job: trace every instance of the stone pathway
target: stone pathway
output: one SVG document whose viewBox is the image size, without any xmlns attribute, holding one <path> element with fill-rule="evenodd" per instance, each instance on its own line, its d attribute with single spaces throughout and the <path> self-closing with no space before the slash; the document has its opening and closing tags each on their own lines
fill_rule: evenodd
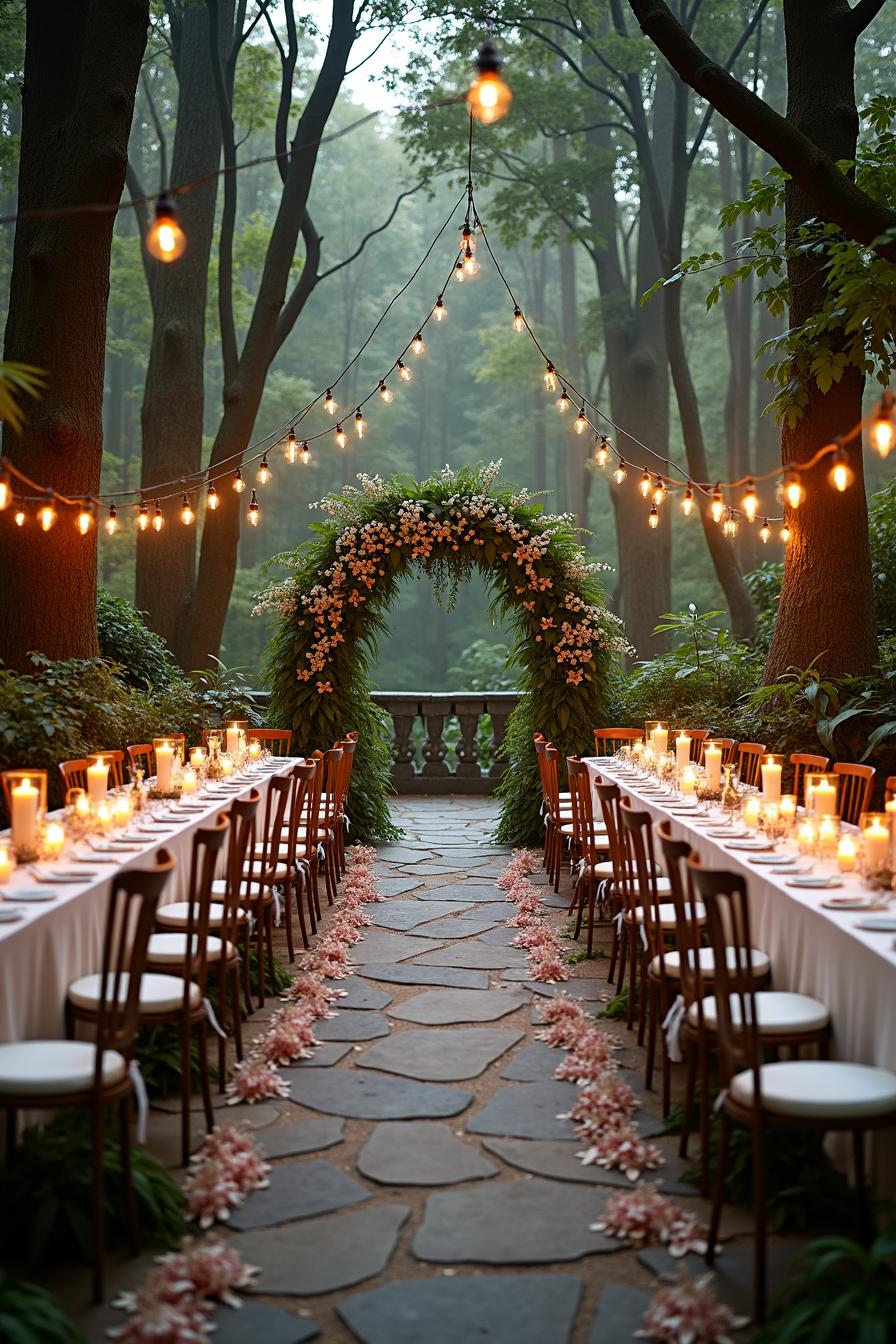
<svg viewBox="0 0 896 1344">
<path fill-rule="evenodd" d="M 557 1116 L 568 1109 L 577 1089 L 553 1078 L 561 1053 L 534 1041 L 539 1005 L 554 988 L 526 982 L 525 961 L 502 922 L 512 910 L 494 884 L 510 856 L 489 839 L 497 807 L 488 800 L 425 799 L 398 801 L 392 812 L 407 838 L 380 850 L 377 871 L 387 902 L 369 908 L 376 924 L 351 952 L 361 970 L 339 986 L 349 991 L 335 1018 L 317 1025 L 323 1045 L 308 1064 L 282 1071 L 290 1086 L 290 1100 L 227 1109 L 222 1122 L 249 1121 L 273 1166 L 270 1189 L 253 1193 L 223 1233 L 262 1274 L 243 1312 L 218 1311 L 215 1340 L 283 1344 L 314 1338 L 370 1344 L 464 1344 L 478 1338 L 497 1344 L 613 1344 L 630 1338 L 660 1272 L 672 1266 L 664 1251 L 640 1255 L 589 1229 L 624 1176 L 579 1164 L 572 1126 Z M 641 1092 L 641 1057 L 623 1023 L 601 1022 L 623 1042 L 622 1067 L 644 1102 L 637 1119 L 644 1136 L 660 1133 L 657 1096 Z M 605 959 L 574 965 L 569 987 L 596 1010 L 607 996 Z M 662 1136 L 664 1188 L 704 1215 L 706 1207 L 681 1183 L 675 1140 Z M 153 1108 L 149 1142 L 174 1161 L 178 1117 L 168 1108 Z M 750 1268 L 727 1251 L 726 1296 L 741 1305 Z M 80 1317 L 90 1340 L 101 1340 L 106 1326 L 123 1318 L 105 1308 Z M 122 1263 L 112 1279 L 114 1289 L 140 1280 L 149 1260 Z M 567 902 L 543 887 L 554 929 L 565 931 Z M 729 1235 L 750 1225 L 737 1213 L 727 1218 Z M 265 1026 L 273 1005 L 251 1021 L 248 1034 Z"/>
</svg>

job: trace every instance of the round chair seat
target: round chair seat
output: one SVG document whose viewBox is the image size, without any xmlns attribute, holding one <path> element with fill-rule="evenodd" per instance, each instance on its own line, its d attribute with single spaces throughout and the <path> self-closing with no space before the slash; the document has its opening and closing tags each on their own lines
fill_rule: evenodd
<svg viewBox="0 0 896 1344">
<path fill-rule="evenodd" d="M 160 1013 L 179 1010 L 184 1004 L 184 979 L 179 976 L 151 973 L 143 973 L 140 982 L 139 1010 L 144 1013 Z M 79 978 L 68 987 L 68 998 L 76 1007 L 94 1011 L 98 1009 L 101 996 L 101 975 L 97 973 Z M 197 1007 L 200 1001 L 199 986 L 190 981 L 189 1002 L 191 1007 Z M 121 1002 L 127 998 L 129 976 L 125 973 L 121 978 L 119 995 Z"/>
<path fill-rule="evenodd" d="M 759 980 L 770 973 L 771 963 L 768 955 L 757 949 L 750 949 L 750 964 L 753 975 Z M 716 969 L 712 948 L 700 948 L 698 954 L 700 972 L 706 978 L 712 978 Z M 680 976 L 681 959 L 679 950 L 665 952 L 663 959 L 665 974 L 675 978 Z M 735 970 L 735 949 L 726 948 L 726 964 L 729 970 Z M 650 971 L 654 976 L 661 973 L 659 955 L 651 962 Z M 690 965 L 694 965 L 693 949 L 689 954 Z"/>
<path fill-rule="evenodd" d="M 251 881 L 251 891 L 249 881 L 244 878 L 240 885 L 240 898 L 253 900 L 266 899 L 270 900 L 269 888 L 255 880 Z M 212 895 L 225 895 L 227 888 L 226 879 L 216 879 L 212 884 Z"/>
<path fill-rule="evenodd" d="M 799 1060 L 768 1063 L 760 1067 L 761 1108 L 767 1113 L 817 1120 L 841 1120 L 872 1119 L 896 1112 L 896 1074 L 887 1069 L 848 1062 Z M 745 1107 L 753 1107 L 753 1074 L 748 1070 L 735 1075 L 729 1086 L 730 1098 Z"/>
<path fill-rule="evenodd" d="M 665 930 L 672 930 L 676 928 L 676 917 L 674 903 L 661 903 L 659 907 L 659 918 L 661 927 Z M 701 903 L 685 905 L 685 916 L 691 922 L 698 924 L 705 924 L 707 918 L 705 908 Z M 668 879 L 657 879 L 658 894 L 665 894 L 669 887 Z M 635 919 L 638 924 L 645 923 L 645 912 L 644 907 L 638 907 L 635 913 Z M 626 922 L 631 923 L 632 918 L 627 911 L 625 915 Z M 653 919 L 653 913 L 651 909 L 649 918 Z M 665 881 L 665 889 L 662 885 Z"/>
<path fill-rule="evenodd" d="M 149 963 L 178 965 L 185 963 L 187 956 L 187 933 L 168 932 L 152 934 L 149 940 L 147 959 Z M 219 937 L 209 936 L 206 941 L 206 956 L 208 962 L 218 961 L 222 956 L 224 945 Z M 198 949 L 198 939 L 194 936 L 192 940 L 191 955 L 196 957 Z M 234 950 L 228 946 L 228 955 Z"/>
<path fill-rule="evenodd" d="M 783 991 L 761 991 L 755 997 L 758 1030 L 764 1035 L 783 1035 L 821 1030 L 829 1024 L 829 1012 L 823 1003 L 809 996 Z M 717 1031 L 717 1013 L 715 997 L 709 996 L 702 1000 L 703 1023 L 708 1030 Z M 731 1016 L 736 1026 L 740 1021 L 740 998 L 736 995 L 730 995 Z M 688 1009 L 687 1020 L 694 1028 L 699 1024 L 698 1005 L 693 1002 Z"/>
<path fill-rule="evenodd" d="M 166 928 L 185 929 L 189 921 L 190 915 L 190 902 L 176 902 L 157 910 L 156 919 L 157 924 Z M 223 923 L 225 914 L 225 905 L 219 902 L 211 902 L 209 909 L 209 927 L 219 927 Z M 243 921 L 249 916 L 241 909 L 236 912 L 236 916 L 239 921 Z M 193 904 L 193 916 L 194 920 L 198 919 L 198 906 Z"/>
<path fill-rule="evenodd" d="M 96 1045 L 91 1042 L 30 1040 L 0 1045 L 0 1095 L 21 1097 L 66 1096 L 90 1091 L 94 1082 L 96 1062 Z M 123 1081 L 127 1074 L 127 1062 L 118 1051 L 104 1051 L 102 1066 L 102 1084 L 107 1087 Z"/>
</svg>

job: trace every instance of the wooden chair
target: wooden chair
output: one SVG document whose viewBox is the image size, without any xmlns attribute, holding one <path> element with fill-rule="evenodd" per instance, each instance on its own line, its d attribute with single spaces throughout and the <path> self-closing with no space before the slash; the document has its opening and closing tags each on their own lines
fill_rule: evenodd
<svg viewBox="0 0 896 1344">
<path fill-rule="evenodd" d="M 279 895 L 274 892 L 274 887 L 285 890 L 288 942 L 290 959 L 294 961 L 291 927 L 292 884 L 297 876 L 286 860 L 287 840 L 284 835 L 288 809 L 293 787 L 291 777 L 274 775 L 268 783 L 260 842 L 251 853 L 252 864 L 244 870 L 240 890 L 240 900 L 250 908 L 255 920 L 258 991 L 258 1006 L 263 1008 L 265 1000 L 265 951 L 270 982 L 274 985 L 273 929 L 283 911 Z"/>
<path fill-rule="evenodd" d="M 109 767 L 110 788 L 122 788 L 127 782 L 125 775 L 125 751 L 120 749 L 99 750 L 95 755 L 101 755 Z"/>
<path fill-rule="evenodd" d="M 87 791 L 87 771 L 89 763 L 88 758 L 78 758 L 58 763 L 58 767 L 62 781 L 63 797 L 67 794 L 70 789 L 75 788 Z"/>
<path fill-rule="evenodd" d="M 549 854 L 548 872 L 554 891 L 558 893 L 565 846 L 572 839 L 574 832 L 572 818 L 571 801 L 561 804 L 559 784 L 559 751 L 553 745 L 546 743 L 541 758 L 543 772 L 542 780 L 545 797 L 546 847 Z"/>
<path fill-rule="evenodd" d="M 612 864 L 609 860 L 608 838 L 602 819 L 599 827 L 595 819 L 590 775 L 586 766 L 577 758 L 570 757 L 566 760 L 572 807 L 573 847 L 582 864 L 575 879 L 569 913 L 576 909 L 575 939 L 579 937 L 584 912 L 587 905 L 587 955 L 592 954 L 595 905 L 604 883 L 613 877 Z"/>
<path fill-rule="evenodd" d="M 355 754 L 357 747 L 357 738 L 350 736 L 335 745 L 343 752 L 339 782 L 339 794 L 335 824 L 335 833 L 336 861 L 339 874 L 342 875 L 346 872 L 345 843 L 348 826 L 347 803 Z"/>
<path fill-rule="evenodd" d="M 748 957 L 751 945 L 748 892 L 742 875 L 705 869 L 694 856 L 687 861 L 696 892 L 707 907 L 709 939 L 714 953 L 718 1050 L 722 1091 L 718 1161 L 706 1259 L 713 1264 L 727 1173 L 731 1123 L 745 1125 L 751 1132 L 752 1150 L 754 1231 L 753 1315 L 757 1325 L 764 1320 L 766 1300 L 766 1134 L 773 1127 L 850 1132 L 853 1136 L 855 1174 L 857 1189 L 864 1191 L 864 1137 L 867 1131 L 896 1125 L 896 1074 L 881 1068 L 839 1061 L 796 1059 L 763 1063 L 764 1046 L 756 995 Z"/>
<path fill-rule="evenodd" d="M 709 738 L 709 730 L 703 730 L 685 729 L 691 739 L 691 744 L 690 753 L 692 762 L 697 765 L 702 767 L 706 740 Z M 673 739 L 678 733 L 672 733 L 670 738 Z"/>
<path fill-rule="evenodd" d="M 271 755 L 279 757 L 288 756 L 290 752 L 292 734 L 291 730 L 261 727 L 259 728 L 247 728 L 247 741 L 259 741 L 270 751 Z"/>
<path fill-rule="evenodd" d="M 828 757 L 809 753 L 792 753 L 789 758 L 794 771 L 792 790 L 798 806 L 805 806 L 805 788 L 807 775 L 811 773 L 823 773 L 827 771 L 830 763 Z"/>
<path fill-rule="evenodd" d="M 885 802 L 891 802 L 896 796 L 896 775 L 889 775 L 885 782 Z"/>
<path fill-rule="evenodd" d="M 131 772 L 137 769 L 144 771 L 144 779 L 147 780 L 155 774 L 154 759 L 154 748 L 152 743 L 130 745 L 126 748 Z"/>
<path fill-rule="evenodd" d="M 613 756 L 623 745 L 630 745 L 637 741 L 643 741 L 644 735 L 643 729 L 622 727 L 611 727 L 594 730 L 595 749 L 597 756 Z"/>
<path fill-rule="evenodd" d="M 872 795 L 876 769 L 868 765 L 848 763 L 836 763 L 831 772 L 839 777 L 838 809 L 841 821 L 849 824 L 858 825 L 861 813 L 868 810 Z"/>
<path fill-rule="evenodd" d="M 316 919 L 318 915 L 315 880 L 318 862 L 316 846 L 312 846 L 309 854 L 309 819 L 308 801 L 313 791 L 317 768 L 316 761 L 296 762 L 290 773 L 293 788 L 290 804 L 286 857 L 296 874 L 296 880 L 294 885 L 297 911 L 304 948 L 309 947 L 308 934 L 302 905 L 303 895 L 306 897 L 311 934 L 316 932 Z M 291 912 L 287 912 L 287 934 L 291 932 Z M 314 811 L 315 818 L 319 820 L 319 805 Z"/>
<path fill-rule="evenodd" d="M 741 783 L 750 787 L 759 787 L 761 779 L 761 768 L 762 758 L 768 748 L 763 744 L 748 742 L 741 742 L 737 748 L 736 755 L 738 777 Z"/>
<path fill-rule="evenodd" d="M 95 977 L 99 987 L 95 1017 L 96 1039 L 92 1042 L 36 1040 L 0 1045 L 0 1105 L 6 1112 L 8 1161 L 15 1146 L 17 1109 L 83 1107 L 90 1112 L 92 1139 L 91 1226 L 93 1300 L 102 1302 L 104 1282 L 105 1218 L 104 1166 L 106 1109 L 112 1103 L 118 1106 L 123 1186 L 132 1253 L 139 1252 L 139 1225 L 131 1175 L 130 1103 L 133 1087 L 130 1068 L 137 1025 L 140 981 L 158 900 L 176 861 L 164 850 L 159 851 L 153 868 L 120 871 L 113 876 L 103 938 L 101 972 Z"/>
<path fill-rule="evenodd" d="M 709 739 L 716 742 L 722 751 L 722 765 L 733 765 L 735 758 L 736 742 L 734 738 L 717 737 Z"/>
</svg>

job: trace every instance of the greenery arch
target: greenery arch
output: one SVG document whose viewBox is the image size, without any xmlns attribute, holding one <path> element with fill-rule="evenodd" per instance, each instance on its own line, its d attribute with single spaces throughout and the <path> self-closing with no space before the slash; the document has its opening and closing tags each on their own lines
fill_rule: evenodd
<svg viewBox="0 0 896 1344">
<path fill-rule="evenodd" d="M 415 566 L 431 576 L 438 595 L 449 596 L 477 568 L 493 592 L 493 609 L 510 616 L 516 637 L 511 659 L 521 667 L 521 702 L 509 719 L 505 747 L 509 767 L 497 791 L 504 802 L 497 832 L 502 841 L 527 844 L 541 835 L 537 765 L 532 740 L 536 728 L 557 744 L 563 754 L 593 749 L 593 727 L 605 721 L 608 684 L 616 661 L 627 648 L 618 619 L 607 610 L 598 565 L 589 562 L 569 515 L 549 516 L 527 491 L 495 484 L 501 462 L 454 470 L 448 467 L 421 483 L 402 475 L 384 479 L 359 474 L 360 487 L 349 487 L 315 505 L 329 517 L 316 525 L 317 538 L 275 559 L 293 573 L 260 595 L 257 610 L 276 610 L 282 618 L 268 652 L 272 722 L 291 727 L 300 743 L 326 744 L 356 728 L 363 744 L 354 771 L 350 812 L 358 838 L 392 838 L 396 833 L 389 820 L 390 727 L 371 699 L 370 664 L 400 577 Z"/>
</svg>

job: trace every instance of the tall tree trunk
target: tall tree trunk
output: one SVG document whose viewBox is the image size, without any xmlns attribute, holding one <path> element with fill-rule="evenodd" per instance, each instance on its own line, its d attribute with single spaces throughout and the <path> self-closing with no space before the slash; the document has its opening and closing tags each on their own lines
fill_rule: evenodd
<svg viewBox="0 0 896 1344">
<path fill-rule="evenodd" d="M 860 674 L 870 670 L 877 652 L 868 529 L 861 443 L 853 443 L 848 449 L 856 483 L 843 494 L 833 491 L 825 480 L 830 463 L 824 461 L 805 478 L 807 498 L 798 510 L 785 509 L 791 533 L 786 553 L 779 612 L 764 674 L 769 682 L 793 666 L 804 668 L 816 658 L 827 675 Z M 854 159 L 859 129 L 854 87 L 854 40 L 849 40 L 843 24 L 850 11 L 844 0 L 815 0 L 811 23 L 806 22 L 805 8 L 793 0 L 784 0 L 788 77 L 787 119 L 835 161 Z M 864 376 L 860 371 L 850 368 L 826 396 L 811 386 L 806 411 L 796 426 L 783 426 L 782 464 L 807 461 L 818 449 L 861 419 Z M 794 256 L 789 265 L 791 327 L 803 323 L 817 311 L 824 298 L 824 274 L 817 257 Z M 786 225 L 791 235 L 818 210 L 791 180 L 785 194 Z"/>
<path fill-rule="evenodd" d="M 153 310 L 153 330 L 142 405 L 142 484 L 147 486 L 200 472 L 202 465 L 205 335 L 208 274 L 218 185 L 214 179 L 177 198 L 180 217 L 189 242 L 185 253 L 175 265 L 166 265 L 145 257 Z M 214 114 L 215 96 L 208 16 L 203 6 L 187 4 L 172 18 L 171 41 L 179 92 L 171 171 L 173 184 L 214 174 L 220 163 L 222 136 L 220 119 Z M 179 625 L 194 585 L 196 534 L 193 527 L 169 526 L 161 539 L 151 530 L 136 535 L 136 605 L 146 613 L 149 625 L 175 647 L 179 638 Z M 233 14 L 233 0 L 221 0 L 222 24 L 229 33 Z"/>
<path fill-rule="evenodd" d="M 3 451 L 31 477 L 75 498 L 99 491 L 103 437 L 102 413 L 109 272 L 114 214 L 125 180 L 128 136 L 149 18 L 148 0 L 71 0 L 63 6 L 48 0 L 29 0 L 26 17 L 26 44 L 18 202 L 19 210 L 101 203 L 108 211 L 19 221 L 16 228 L 4 357 L 38 366 L 46 371 L 47 387 L 19 438 L 4 426 Z M 58 658 L 94 656 L 97 652 L 96 608 L 97 556 L 95 531 L 83 538 L 74 528 L 72 510 L 63 507 L 54 530 L 44 535 L 33 522 L 22 529 L 0 527 L 0 572 L 4 577 L 4 596 L 0 606 L 0 654 L 11 669 L 26 669 L 30 649 Z"/>
<path fill-rule="evenodd" d="M 572 240 L 564 237 L 558 242 L 558 258 L 560 279 L 562 347 L 564 354 L 564 366 L 570 378 L 580 387 L 584 387 L 578 335 L 575 253 Z M 572 432 L 572 425 L 565 425 L 569 433 L 565 442 L 561 442 L 560 451 L 565 454 L 566 493 L 567 507 L 575 516 L 577 525 L 582 528 L 588 527 L 588 495 L 590 488 L 590 476 L 585 467 L 591 445 L 591 435 L 580 436 Z M 556 137 L 552 143 L 553 161 L 558 164 L 567 158 L 567 145 L 565 140 Z M 577 408 L 570 414 L 578 414 Z"/>
</svg>

